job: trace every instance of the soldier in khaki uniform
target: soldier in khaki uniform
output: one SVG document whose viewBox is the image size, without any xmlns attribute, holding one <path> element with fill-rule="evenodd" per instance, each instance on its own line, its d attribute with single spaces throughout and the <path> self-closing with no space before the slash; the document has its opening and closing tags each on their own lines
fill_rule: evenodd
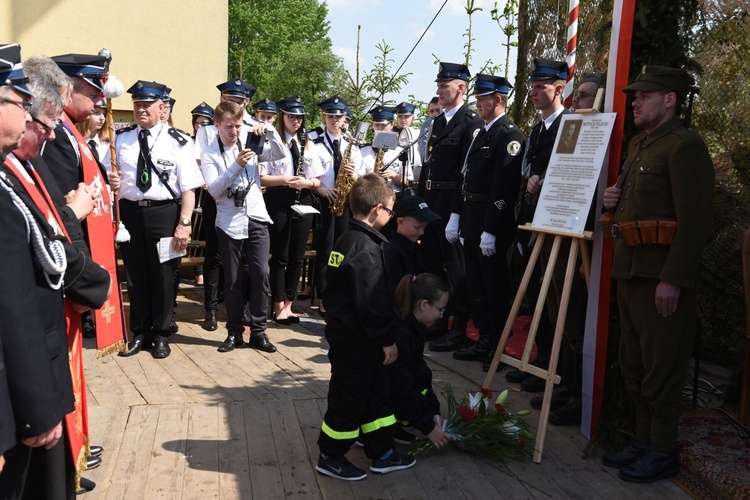
<svg viewBox="0 0 750 500">
<path fill-rule="evenodd" d="M 678 119 L 678 112 L 694 80 L 685 70 L 656 66 L 645 66 L 636 80 L 623 91 L 634 93 L 634 123 L 644 131 L 630 141 L 625 166 L 617 184 L 606 189 L 603 201 L 606 209 L 614 209 L 614 259 L 612 276 L 617 279 L 617 296 L 622 330 L 619 355 L 622 375 L 636 407 L 636 439 L 622 450 L 604 455 L 603 465 L 620 468 L 619 478 L 634 482 L 649 482 L 676 475 L 679 471 L 679 463 L 675 448 L 683 385 L 691 356 L 696 327 L 696 297 L 695 288 L 701 252 L 711 233 L 714 174 L 712 162 L 705 144 L 699 135 L 685 128 Z"/>
</svg>

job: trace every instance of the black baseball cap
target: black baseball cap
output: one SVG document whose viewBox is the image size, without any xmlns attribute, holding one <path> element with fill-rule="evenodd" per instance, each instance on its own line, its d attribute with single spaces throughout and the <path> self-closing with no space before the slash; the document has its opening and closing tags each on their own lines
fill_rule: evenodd
<svg viewBox="0 0 750 500">
<path fill-rule="evenodd" d="M 432 222 L 441 218 L 440 216 L 431 210 L 426 202 L 421 198 L 417 196 L 407 196 L 401 200 L 396 208 L 395 214 L 395 218 L 411 216 L 422 222 Z"/>
</svg>

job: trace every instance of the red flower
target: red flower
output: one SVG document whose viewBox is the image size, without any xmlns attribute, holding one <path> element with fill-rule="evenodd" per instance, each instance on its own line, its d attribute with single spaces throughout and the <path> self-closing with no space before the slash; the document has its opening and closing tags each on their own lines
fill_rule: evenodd
<svg viewBox="0 0 750 500">
<path fill-rule="evenodd" d="M 516 446 L 516 451 L 517 453 L 521 453 L 525 445 L 526 438 L 525 436 L 521 436 Z"/>
<path fill-rule="evenodd" d="M 495 407 L 497 412 L 500 413 L 505 413 L 506 411 L 504 407 L 501 404 L 497 403 L 496 402 Z"/>
<path fill-rule="evenodd" d="M 458 411 L 465 423 L 471 423 L 477 415 L 477 412 L 470 410 L 467 406 L 459 406 Z"/>
<path fill-rule="evenodd" d="M 480 392 L 485 395 L 488 400 L 494 396 L 489 388 L 484 388 L 484 387 L 480 389 Z"/>
</svg>

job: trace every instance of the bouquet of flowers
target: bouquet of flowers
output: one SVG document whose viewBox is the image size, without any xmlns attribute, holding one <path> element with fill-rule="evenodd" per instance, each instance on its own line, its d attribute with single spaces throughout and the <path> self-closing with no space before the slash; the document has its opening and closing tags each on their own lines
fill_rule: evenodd
<svg viewBox="0 0 750 500">
<path fill-rule="evenodd" d="M 490 390 L 485 388 L 474 394 L 469 393 L 461 401 L 457 400 L 450 385 L 447 385 L 444 392 L 447 403 L 447 413 L 442 425 L 443 429 L 457 446 L 467 451 L 489 456 L 504 462 L 525 457 L 525 441 L 534 437 L 525 418 L 531 411 L 525 410 L 512 414 L 504 406 L 508 397 L 508 390 L 504 390 L 495 400 L 494 404 L 491 403 L 493 396 Z M 429 441 L 413 452 L 414 454 L 430 449 L 432 445 Z"/>
</svg>

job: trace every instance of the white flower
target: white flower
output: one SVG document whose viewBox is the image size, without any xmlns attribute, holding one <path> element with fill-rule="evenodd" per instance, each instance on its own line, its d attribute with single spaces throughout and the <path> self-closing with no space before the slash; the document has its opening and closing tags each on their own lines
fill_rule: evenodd
<svg viewBox="0 0 750 500">
<path fill-rule="evenodd" d="M 479 404 L 482 399 L 482 393 L 476 393 L 472 394 L 470 393 L 468 394 L 469 400 L 469 408 L 472 410 L 477 410 Z"/>
<path fill-rule="evenodd" d="M 503 425 L 503 429 L 505 429 L 507 435 L 508 434 L 516 434 L 514 435 L 520 434 L 521 430 L 519 427 L 509 422 L 508 422 Z"/>
</svg>

